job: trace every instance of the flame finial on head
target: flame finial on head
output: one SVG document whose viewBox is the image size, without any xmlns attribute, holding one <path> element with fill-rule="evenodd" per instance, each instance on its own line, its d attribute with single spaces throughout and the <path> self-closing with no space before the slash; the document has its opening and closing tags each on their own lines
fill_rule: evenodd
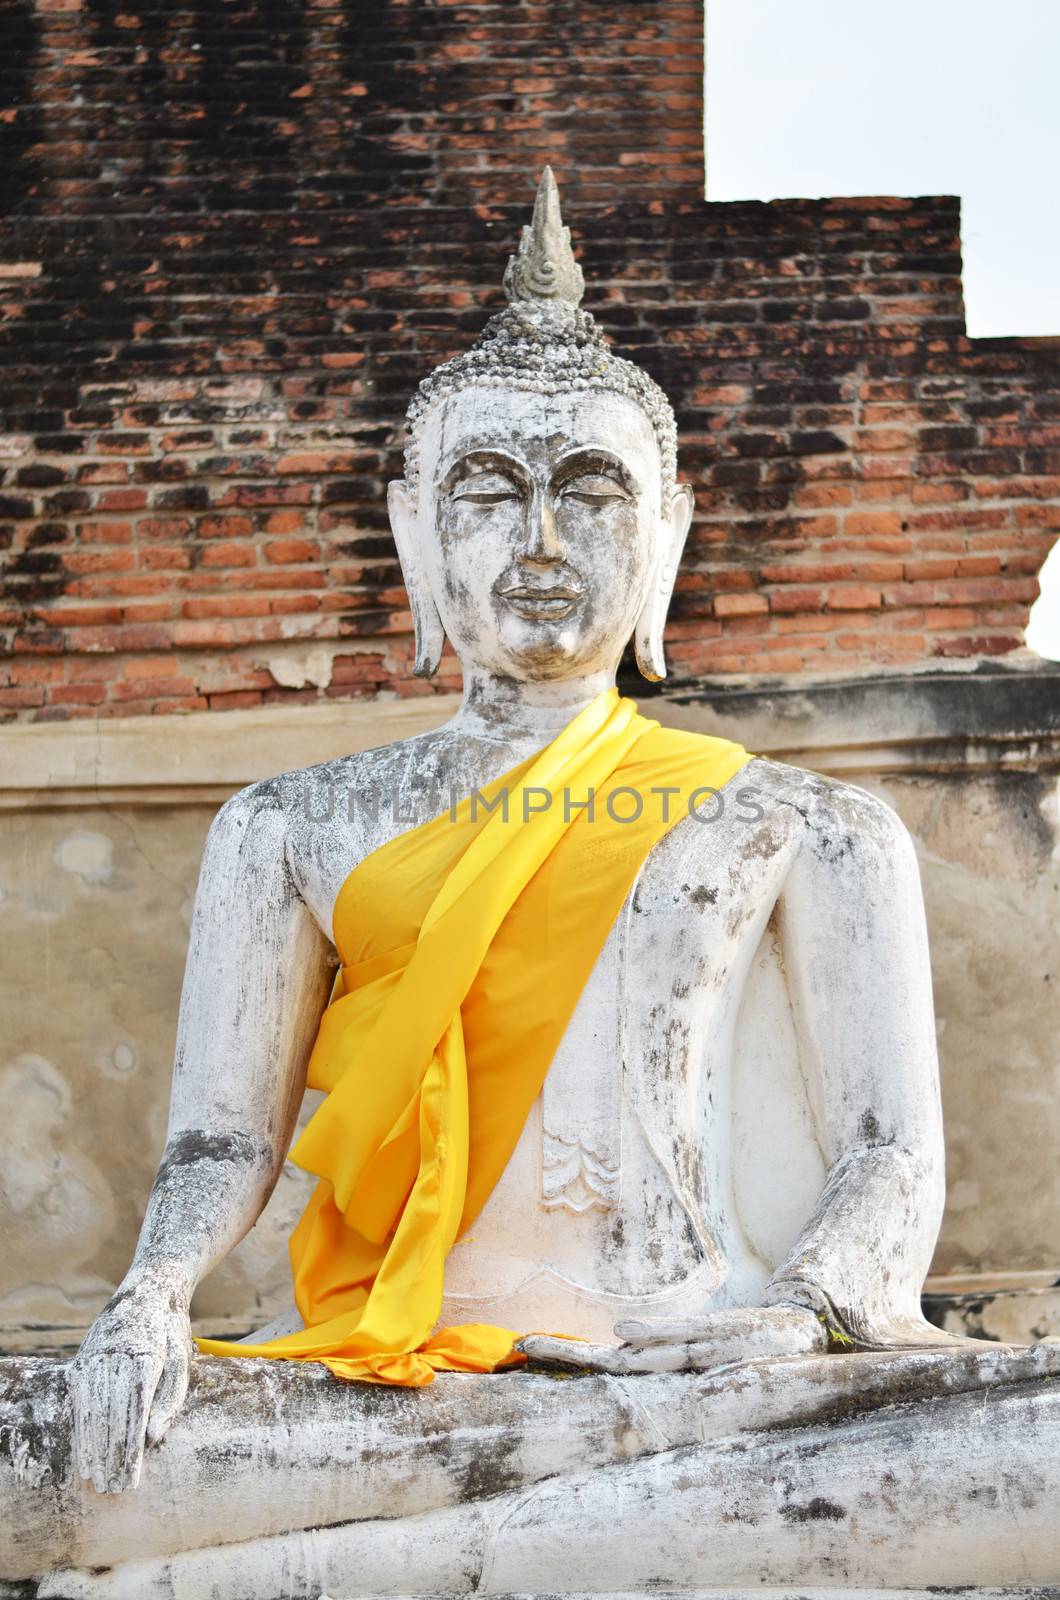
<svg viewBox="0 0 1060 1600">
<path fill-rule="evenodd" d="M 512 392 L 530 392 L 547 396 L 595 389 L 626 396 L 640 406 L 652 424 L 659 444 L 662 472 L 662 503 L 668 508 L 676 480 L 676 423 L 666 395 L 643 369 L 611 352 L 592 315 L 580 307 L 585 281 L 571 249 L 569 229 L 563 225 L 557 188 L 551 168 L 545 167 L 537 193 L 532 221 L 523 229 L 519 250 L 509 261 L 503 281 L 509 304 L 490 319 L 472 346 L 436 367 L 420 384 L 408 408 L 404 475 L 414 502 L 419 492 L 419 434 L 427 413 L 436 404 L 468 388 L 488 386 Z"/>
<path fill-rule="evenodd" d="M 584 278 L 571 247 L 570 228 L 563 225 L 558 190 L 551 166 L 545 166 L 537 191 L 531 223 L 523 228 L 518 252 L 510 258 L 504 277 L 504 287 L 508 300 L 514 304 L 520 302 L 564 301 L 573 306 L 580 304 L 584 291 Z"/>
</svg>

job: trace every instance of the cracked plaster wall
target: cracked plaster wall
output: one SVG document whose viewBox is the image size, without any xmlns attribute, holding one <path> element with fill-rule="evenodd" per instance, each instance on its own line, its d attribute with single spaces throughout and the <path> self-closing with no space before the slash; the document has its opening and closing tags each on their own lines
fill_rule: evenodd
<svg viewBox="0 0 1060 1600">
<path fill-rule="evenodd" d="M 90 1321 L 127 1267 L 164 1138 L 178 999 L 199 856 L 215 805 L 190 802 L 184 805 L 67 807 L 0 814 L 0 1012 L 4 1021 L 0 1068 L 0 1341 L 14 1347 L 25 1342 L 19 1330 L 33 1330 L 42 1344 Z M 279 1309 L 285 1286 L 287 1236 L 304 1204 L 310 1180 L 288 1167 L 257 1228 L 201 1288 L 195 1310 L 211 1326 L 248 1325 L 262 1307 Z"/>
<path fill-rule="evenodd" d="M 896 808 L 916 840 L 931 936 L 935 1008 L 942 1066 L 947 1155 L 947 1209 L 933 1270 L 940 1275 L 1060 1272 L 1060 1201 L 1056 1152 L 1060 1139 L 1060 841 L 1055 775 L 1007 773 L 860 780 Z"/>
</svg>

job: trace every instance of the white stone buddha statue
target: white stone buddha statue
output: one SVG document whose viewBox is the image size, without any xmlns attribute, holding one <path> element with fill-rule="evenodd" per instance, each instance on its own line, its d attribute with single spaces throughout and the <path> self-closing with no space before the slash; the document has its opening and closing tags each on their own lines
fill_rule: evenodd
<svg viewBox="0 0 1060 1600">
<path fill-rule="evenodd" d="M 306 1064 L 335 973 L 332 909 L 353 868 L 388 840 L 529 759 L 611 686 L 629 637 L 646 678 L 664 677 L 663 626 L 693 508 L 691 489 L 677 482 L 674 416 L 654 382 L 609 351 L 579 303 L 582 283 L 548 171 L 506 282 L 510 302 L 474 348 L 431 374 L 411 407 L 405 481 L 390 485 L 390 513 L 417 630 L 417 672 L 433 673 L 447 635 L 462 662 L 465 694 L 454 718 L 428 734 L 251 786 L 220 809 L 204 852 L 184 985 L 168 1140 L 133 1264 L 69 1369 L 43 1359 L 0 1362 L 0 1504 L 9 1527 L 0 1578 L 39 1581 L 40 1596 L 317 1596 L 540 1592 L 571 1594 L 838 1586 L 866 1593 L 939 1584 L 1027 1585 L 1059 1580 L 1060 1347 L 1017 1350 L 951 1339 L 923 1321 L 918 1304 L 943 1205 L 943 1142 L 925 921 L 913 845 L 892 810 L 857 787 L 753 758 L 706 814 L 683 816 L 648 854 L 594 965 L 514 1152 L 479 1217 L 446 1260 L 443 1322 L 500 1324 L 521 1331 L 530 1367 L 491 1375 L 444 1373 L 418 1391 L 342 1382 L 314 1364 L 194 1355 L 188 1314 L 195 1285 L 256 1222 L 279 1175 L 304 1091 Z M 295 1311 L 253 1342 L 300 1325 Z"/>
</svg>

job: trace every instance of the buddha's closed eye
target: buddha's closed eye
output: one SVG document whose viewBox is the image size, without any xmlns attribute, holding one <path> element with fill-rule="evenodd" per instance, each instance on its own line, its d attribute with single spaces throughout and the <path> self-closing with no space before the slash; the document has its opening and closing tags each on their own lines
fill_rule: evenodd
<svg viewBox="0 0 1060 1600">
<path fill-rule="evenodd" d="M 617 501 L 629 502 L 632 497 L 626 489 L 614 479 L 602 474 L 584 474 L 568 480 L 559 490 L 559 498 L 575 500 L 579 502 L 594 505 L 601 505 Z"/>
<path fill-rule="evenodd" d="M 519 487 L 511 480 L 499 473 L 491 472 L 474 474 L 457 485 L 452 494 L 453 501 L 484 505 L 492 505 L 522 498 Z"/>
</svg>

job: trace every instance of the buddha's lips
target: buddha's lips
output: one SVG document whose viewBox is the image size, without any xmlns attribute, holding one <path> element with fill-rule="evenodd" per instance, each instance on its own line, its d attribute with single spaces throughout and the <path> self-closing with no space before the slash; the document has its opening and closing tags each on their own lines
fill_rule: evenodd
<svg viewBox="0 0 1060 1600">
<path fill-rule="evenodd" d="M 520 614 L 532 618 L 560 618 L 569 614 L 581 596 L 581 591 L 564 586 L 557 586 L 545 588 L 525 585 L 516 585 L 496 590 L 497 595 Z"/>
</svg>

